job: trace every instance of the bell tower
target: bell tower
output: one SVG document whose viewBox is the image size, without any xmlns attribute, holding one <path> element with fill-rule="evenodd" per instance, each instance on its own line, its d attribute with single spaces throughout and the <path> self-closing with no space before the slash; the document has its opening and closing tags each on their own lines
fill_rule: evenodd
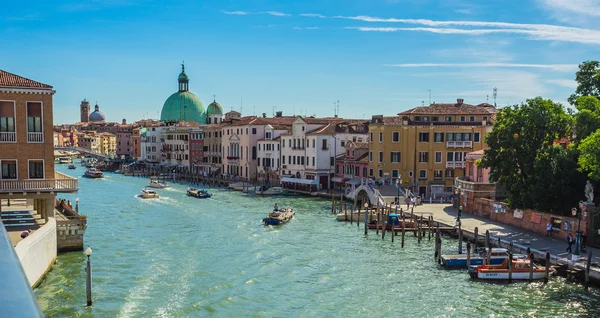
<svg viewBox="0 0 600 318">
<path fill-rule="evenodd" d="M 89 120 L 89 116 L 91 111 L 90 107 L 90 103 L 85 99 L 81 102 L 80 107 L 80 121 L 83 122 L 88 122 Z"/>
</svg>

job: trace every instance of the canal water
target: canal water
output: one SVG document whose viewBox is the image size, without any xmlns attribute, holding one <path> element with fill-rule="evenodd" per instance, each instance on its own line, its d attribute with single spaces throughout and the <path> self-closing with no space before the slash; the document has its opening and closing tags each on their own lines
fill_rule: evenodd
<svg viewBox="0 0 600 318">
<path fill-rule="evenodd" d="M 79 194 L 61 196 L 74 202 L 76 195 L 80 200 L 80 213 L 87 215 L 88 225 L 84 243 L 93 249 L 93 308 L 85 307 L 85 255 L 81 252 L 60 254 L 55 266 L 35 293 L 45 314 L 50 317 L 243 317 L 473 317 L 492 316 L 579 317 L 598 316 L 600 309 L 600 294 L 597 289 L 585 294 L 582 287 L 556 278 L 547 285 L 536 283 L 495 284 L 471 280 L 463 270 L 441 270 L 433 261 L 433 240 L 417 243 L 416 238 L 408 235 L 405 248 L 401 250 L 399 239 L 392 243 L 388 235 L 384 242 L 372 232 L 365 238 L 363 227 L 337 222 L 331 214 L 329 200 L 301 197 L 251 197 L 238 192 L 212 188 L 213 198 L 204 200 L 185 197 L 186 185 L 172 184 L 170 188 L 158 190 L 160 199 L 146 200 L 136 197 L 149 180 L 107 173 L 104 179 L 79 179 Z M 265 227 L 260 223 L 276 202 L 282 207 L 290 206 L 296 209 L 296 219 L 280 227 Z M 57 165 L 57 170 L 78 177 L 84 173 L 83 167 L 68 171 L 65 165 Z M 445 250 L 456 246 L 456 241 L 444 238 Z"/>
</svg>

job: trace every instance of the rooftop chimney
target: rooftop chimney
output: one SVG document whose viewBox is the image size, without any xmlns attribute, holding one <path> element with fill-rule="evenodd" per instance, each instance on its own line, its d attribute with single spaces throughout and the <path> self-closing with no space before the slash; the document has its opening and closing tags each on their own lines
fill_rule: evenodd
<svg viewBox="0 0 600 318">
<path fill-rule="evenodd" d="M 459 98 L 457 100 L 457 106 L 459 106 L 463 104 L 464 100 L 465 99 Z"/>
<path fill-rule="evenodd" d="M 277 111 L 276 113 L 276 117 L 282 117 L 282 111 Z"/>
</svg>

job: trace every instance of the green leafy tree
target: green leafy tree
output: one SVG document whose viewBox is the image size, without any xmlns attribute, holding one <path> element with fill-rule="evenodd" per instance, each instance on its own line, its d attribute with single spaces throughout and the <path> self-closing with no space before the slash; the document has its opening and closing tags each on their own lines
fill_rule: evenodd
<svg viewBox="0 0 600 318">
<path fill-rule="evenodd" d="M 575 118 L 575 136 L 577 141 L 580 141 L 584 139 L 600 128 L 600 100 L 594 96 L 583 96 L 578 98 L 577 99 L 575 105 L 578 111 L 574 116 Z"/>
<path fill-rule="evenodd" d="M 579 69 L 576 73 L 576 79 L 575 79 L 578 84 L 578 86 L 575 93 L 571 95 L 568 99 L 569 103 L 573 105 L 576 103 L 577 98 L 584 96 L 591 96 L 600 97 L 600 63 L 597 61 L 586 61 L 579 65 Z"/>
<path fill-rule="evenodd" d="M 596 130 L 596 131 L 583 140 L 581 142 L 578 147 L 580 154 L 578 160 L 580 171 L 585 172 L 589 178 L 600 182 L 600 130 Z"/>
<path fill-rule="evenodd" d="M 551 206 L 556 206 L 565 197 L 555 195 L 561 191 L 548 191 L 549 186 L 563 190 L 572 185 L 567 169 L 572 165 L 576 173 L 576 161 L 563 149 L 564 153 L 555 148 L 554 141 L 565 136 L 569 136 L 572 125 L 572 117 L 568 115 L 562 105 L 539 97 L 534 99 L 529 99 L 523 104 L 504 108 L 499 111 L 493 130 L 487 135 L 486 140 L 489 147 L 485 154 L 481 163 L 483 167 L 491 168 L 490 180 L 494 182 L 500 181 L 504 184 L 510 195 L 509 203 L 512 207 L 525 208 L 540 208 L 544 211 L 549 211 Z M 572 163 L 565 162 L 568 158 Z M 545 202 L 541 206 L 539 202 Z"/>
</svg>

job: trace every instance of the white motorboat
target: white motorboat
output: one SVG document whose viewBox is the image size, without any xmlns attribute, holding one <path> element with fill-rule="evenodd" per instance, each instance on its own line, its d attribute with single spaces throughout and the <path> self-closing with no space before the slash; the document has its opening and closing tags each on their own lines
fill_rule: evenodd
<svg viewBox="0 0 600 318">
<path fill-rule="evenodd" d="M 144 198 L 159 198 L 159 194 L 155 191 L 151 189 L 146 188 L 141 191 L 141 197 Z"/>
<path fill-rule="evenodd" d="M 236 191 L 243 191 L 246 186 L 246 184 L 242 182 L 237 182 L 235 183 L 229 184 L 229 188 L 230 188 Z"/>
<path fill-rule="evenodd" d="M 158 188 L 162 189 L 168 187 L 168 185 L 166 182 L 153 179 L 153 181 L 152 179 L 147 187 Z"/>
<path fill-rule="evenodd" d="M 257 188 L 256 190 L 258 194 L 265 195 L 275 195 L 282 194 L 283 192 L 283 188 L 278 186 L 273 186 L 275 187 L 268 187 L 261 189 Z"/>
<path fill-rule="evenodd" d="M 72 159 L 70 157 L 64 156 L 63 157 L 59 157 L 58 162 L 59 160 L 59 164 L 67 164 L 72 162 Z"/>
</svg>

